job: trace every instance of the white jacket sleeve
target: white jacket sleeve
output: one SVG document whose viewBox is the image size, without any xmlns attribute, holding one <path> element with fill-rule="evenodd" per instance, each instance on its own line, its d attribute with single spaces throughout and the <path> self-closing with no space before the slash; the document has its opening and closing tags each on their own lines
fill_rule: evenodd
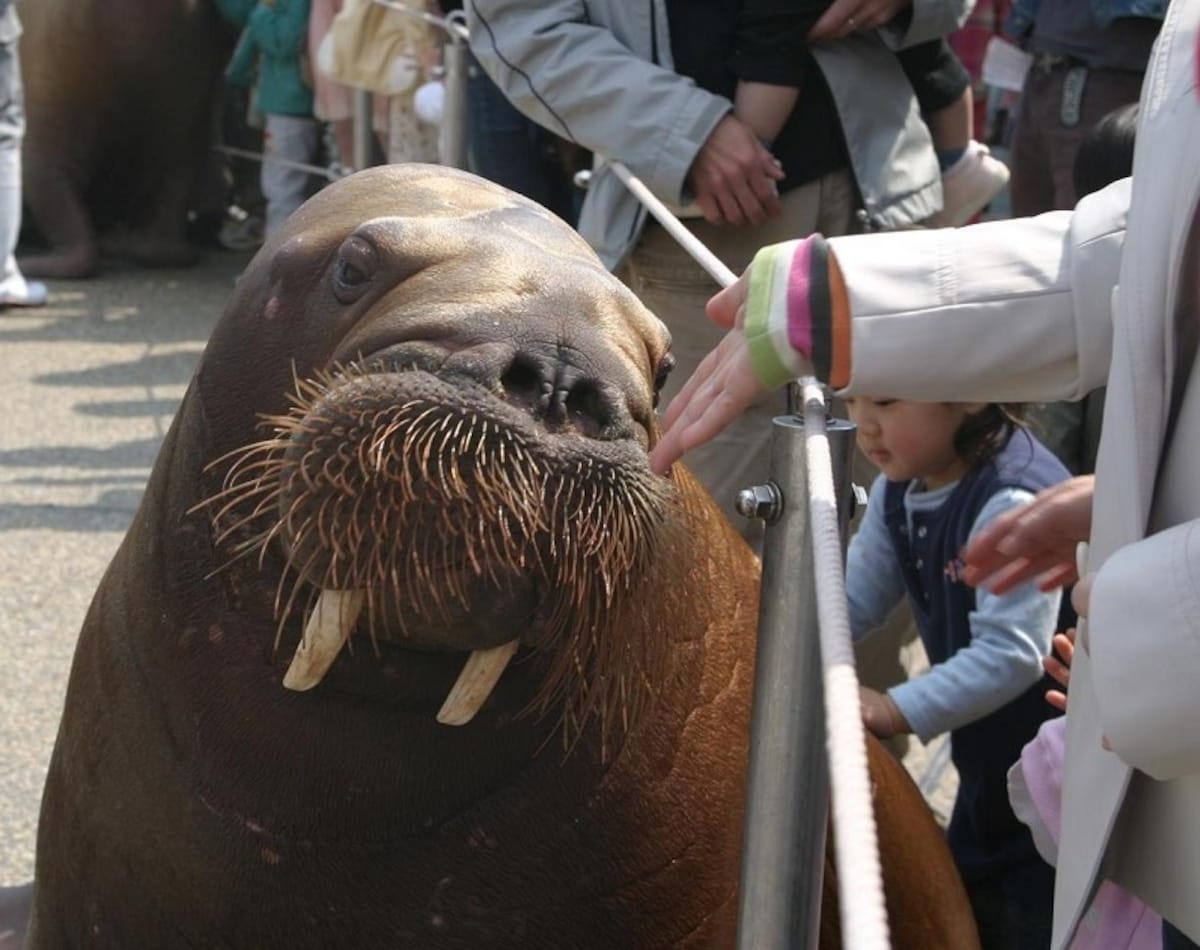
<svg viewBox="0 0 1200 950">
<path fill-rule="evenodd" d="M 701 89 L 691 80 L 651 61 L 653 4 L 633 5 L 626 14 L 631 20 L 643 16 L 645 55 L 640 55 L 606 26 L 590 21 L 588 6 L 581 0 L 467 0 L 471 50 L 509 100 L 526 115 L 553 132 L 598 153 L 619 158 L 657 194 L 680 201 L 686 176 L 697 152 L 719 120 L 732 108 L 730 101 Z"/>
<path fill-rule="evenodd" d="M 1056 212 L 1031 218 L 992 222 L 956 229 L 898 232 L 830 239 L 829 246 L 846 282 L 851 320 L 851 376 L 845 394 L 861 393 L 924 401 L 1049 401 L 1080 398 L 1106 380 L 1112 348 L 1112 294 L 1117 282 L 1129 195 L 1128 178 L 1082 200 L 1074 212 Z"/>
<path fill-rule="evenodd" d="M 1128 764 L 1159 780 L 1173 779 L 1200 770 L 1200 730 L 1195 721 L 1197 691 L 1200 687 L 1200 520 L 1181 524 L 1120 548 L 1107 559 L 1094 578 L 1087 624 L 1093 678 L 1102 728 L 1113 750 Z M 1155 631 L 1153 649 L 1147 649 L 1145 631 Z"/>
</svg>

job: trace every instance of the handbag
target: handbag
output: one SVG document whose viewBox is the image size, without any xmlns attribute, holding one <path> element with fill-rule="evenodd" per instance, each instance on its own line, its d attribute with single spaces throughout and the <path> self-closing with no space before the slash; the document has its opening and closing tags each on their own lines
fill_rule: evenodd
<svg viewBox="0 0 1200 950">
<path fill-rule="evenodd" d="M 317 68 L 325 75 L 343 84 L 386 96 L 396 95 L 412 90 L 421 77 L 418 55 L 420 50 L 432 46 L 435 40 L 432 27 L 421 19 L 367 0 L 349 0 L 332 20 L 329 30 L 318 46 Z"/>
</svg>

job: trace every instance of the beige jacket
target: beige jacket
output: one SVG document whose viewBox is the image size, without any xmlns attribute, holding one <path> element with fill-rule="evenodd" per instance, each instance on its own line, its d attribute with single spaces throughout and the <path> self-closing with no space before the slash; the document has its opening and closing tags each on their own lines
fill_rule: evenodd
<svg viewBox="0 0 1200 950">
<path fill-rule="evenodd" d="M 853 376 L 846 392 L 931 400 L 1051 400 L 1078 397 L 1107 381 L 1108 391 L 1099 460 L 1088 570 L 1098 572 L 1071 683 L 1062 830 L 1057 881 L 1054 948 L 1066 946 L 1102 875 L 1134 891 L 1194 939 L 1200 940 L 1200 370 L 1193 363 L 1200 312 L 1200 97 L 1197 78 L 1200 0 L 1174 0 L 1146 75 L 1132 185 L 1127 180 L 1083 201 L 1075 210 L 951 231 L 913 232 L 835 239 L 829 242 L 846 278 L 852 316 Z M 1100 736 L 1108 736 L 1113 752 L 1103 750 Z"/>
</svg>

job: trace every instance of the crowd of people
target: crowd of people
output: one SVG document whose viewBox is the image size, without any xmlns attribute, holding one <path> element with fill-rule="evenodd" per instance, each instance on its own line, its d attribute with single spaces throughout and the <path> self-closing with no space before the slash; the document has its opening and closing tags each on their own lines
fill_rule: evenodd
<svg viewBox="0 0 1200 950">
<path fill-rule="evenodd" d="M 438 17 L 462 6 L 472 39 L 467 125 L 472 169 L 544 204 L 577 228 L 601 258 L 670 328 L 677 365 L 650 465 L 664 474 L 681 456 L 755 546 L 762 527 L 735 514 L 736 490 L 763 480 L 781 386 L 812 374 L 834 389 L 858 431 L 858 477 L 872 479 L 868 503 L 848 549 L 847 588 L 854 637 L 881 637 L 898 604 L 930 657 L 927 672 L 900 683 L 863 678 L 863 721 L 878 737 L 948 735 L 960 784 L 947 831 L 986 948 L 1194 948 L 1200 929 L 1200 745 L 1193 679 L 1200 674 L 1200 490 L 1200 375 L 1193 372 L 1200 319 L 1200 177 L 1186 158 L 1200 142 L 1200 0 L 650 0 L 475 0 L 409 5 Z M 353 89 L 373 91 L 379 161 L 438 161 L 437 126 L 418 118 L 414 90 L 435 78 L 442 36 L 427 23 L 359 0 L 216 0 L 241 37 L 226 73 L 240 110 L 263 116 L 263 233 L 269 237 L 314 187 L 306 167 L 329 148 L 345 166 L 353 163 Z M 0 308 L 43 304 L 47 289 L 22 278 L 13 257 L 19 223 L 21 114 L 16 9 L 0 0 L 0 233 Z M 626 163 L 740 279 L 723 291 L 614 175 L 609 159 Z M 1009 43 L 1028 57 L 1023 89 L 1000 109 L 983 79 L 988 44 Z M 591 167 L 586 191 L 571 183 L 581 167 Z"/>
</svg>

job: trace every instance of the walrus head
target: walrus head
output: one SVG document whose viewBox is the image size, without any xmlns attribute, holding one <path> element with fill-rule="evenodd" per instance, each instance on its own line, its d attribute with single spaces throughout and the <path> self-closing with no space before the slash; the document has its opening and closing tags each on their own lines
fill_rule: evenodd
<svg viewBox="0 0 1200 950">
<path fill-rule="evenodd" d="M 301 691 L 317 685 L 355 633 L 411 651 L 462 653 L 466 662 L 437 716 L 445 724 L 464 724 L 477 713 L 517 650 L 542 658 L 544 669 L 533 707 L 556 710 L 575 728 L 590 716 L 625 724 L 651 691 L 665 641 L 632 610 L 679 519 L 671 483 L 650 473 L 645 453 L 655 437 L 654 402 L 671 363 L 668 334 L 568 226 L 532 202 L 465 173 L 427 166 L 392 166 L 356 174 L 321 191 L 254 259 L 212 341 L 199 375 L 210 440 L 222 449 L 207 468 L 206 511 L 221 565 L 250 563 L 265 571 L 277 563 L 275 609 L 280 632 L 303 610 L 309 615 L 283 684 Z"/>
</svg>

